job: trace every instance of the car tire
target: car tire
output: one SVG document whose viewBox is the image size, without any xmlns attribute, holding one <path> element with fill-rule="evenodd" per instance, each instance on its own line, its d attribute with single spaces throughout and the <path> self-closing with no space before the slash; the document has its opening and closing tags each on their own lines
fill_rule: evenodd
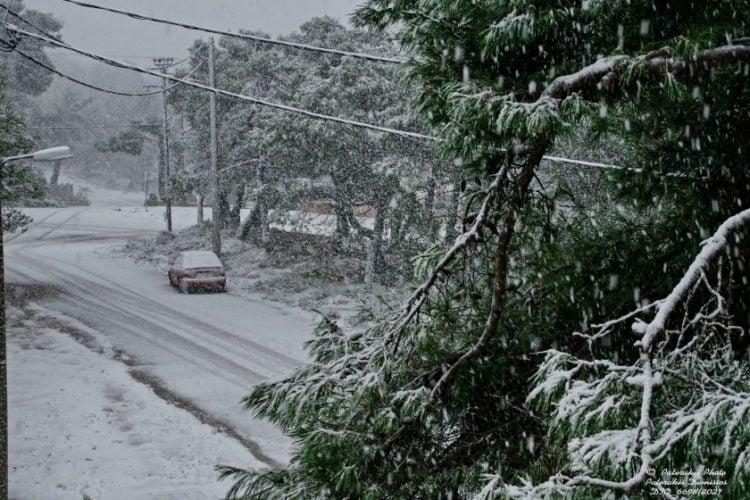
<svg viewBox="0 0 750 500">
<path fill-rule="evenodd" d="M 187 285 L 183 279 L 180 279 L 179 282 L 179 289 L 180 293 L 187 294 L 189 293 L 189 289 Z"/>
</svg>

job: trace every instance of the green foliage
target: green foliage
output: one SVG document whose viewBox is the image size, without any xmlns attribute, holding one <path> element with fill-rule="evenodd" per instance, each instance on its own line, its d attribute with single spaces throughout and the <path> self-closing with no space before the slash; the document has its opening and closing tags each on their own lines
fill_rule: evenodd
<svg viewBox="0 0 750 500">
<path fill-rule="evenodd" d="M 440 132 L 443 155 L 461 165 L 461 177 L 473 187 L 464 190 L 465 231 L 482 215 L 487 221 L 457 240 L 456 258 L 431 278 L 448 248 L 432 247 L 415 263 L 421 278 L 431 277 L 401 311 L 382 318 L 366 334 L 349 337 L 326 318 L 309 347 L 313 361 L 284 380 L 257 386 L 244 402 L 250 410 L 282 427 L 300 446 L 284 472 L 228 472 L 236 481 L 235 498 L 250 498 L 259 491 L 269 496 L 427 498 L 476 495 L 524 498 L 594 496 L 594 490 L 563 488 L 549 478 L 559 473 L 600 475 L 612 480 L 628 479 L 638 468 L 634 430 L 639 404 L 638 380 L 604 376 L 596 362 L 569 373 L 580 358 L 629 367 L 640 362 L 631 335 L 613 335 L 594 345 L 585 336 L 594 325 L 668 295 L 716 221 L 749 205 L 742 130 L 748 129 L 746 64 L 676 73 L 648 71 L 647 62 L 666 54 L 685 53 L 747 36 L 749 2 L 704 1 L 696 2 L 594 0 L 585 2 L 371 0 L 356 13 L 356 22 L 381 29 L 394 27 L 411 59 L 407 78 L 417 87 L 416 110 Z M 678 421 L 679 405 L 711 416 L 676 445 L 662 463 L 729 465 L 741 451 L 714 457 L 706 443 L 718 443 L 720 424 L 737 415 L 738 408 L 701 400 L 695 386 L 675 384 L 676 393 L 658 393 L 653 419 L 659 432 Z M 640 170 L 576 175 L 562 168 L 541 169 L 529 195 L 519 197 L 523 167 L 553 147 L 565 147 L 588 133 L 616 151 L 605 151 Z M 747 324 L 747 249 L 740 234 L 727 253 L 736 264 L 728 287 L 727 318 Z M 614 75 L 583 73 L 580 89 L 559 99 L 544 92 L 558 76 L 575 74 L 597 60 L 613 64 Z M 505 281 L 495 330 L 489 329 L 498 279 Z M 737 424 L 728 439 L 744 451 L 746 428 Z M 747 474 L 742 465 L 727 494 L 740 491 Z M 746 345 L 738 350 L 736 380 L 746 369 Z M 496 251 L 510 230 L 513 236 L 504 262 Z M 501 166 L 509 170 L 494 196 L 492 187 Z M 319 141 L 330 129 L 310 127 L 309 135 Z M 336 67 L 320 69 L 325 79 L 338 75 Z M 590 152 L 594 145 L 574 144 L 578 151 Z M 335 103 L 321 98 L 317 105 L 333 109 Z M 545 388 L 532 392 L 529 380 Z M 330 160 L 321 147 L 321 162 Z M 732 364 L 725 357 L 716 367 Z"/>
<path fill-rule="evenodd" d="M 25 124 L 21 118 L 10 105 L 7 101 L 4 92 L 0 96 L 0 154 L 2 157 L 18 155 L 30 149 L 32 145 L 31 140 L 25 132 Z M 5 83 L 3 79 L 0 82 L 0 89 L 5 90 Z M 10 196 L 10 193 L 4 193 L 3 198 Z"/>
<path fill-rule="evenodd" d="M 149 193 L 149 197 L 145 200 L 144 205 L 147 206 L 156 206 L 160 205 L 160 201 L 155 193 Z"/>
<path fill-rule="evenodd" d="M 29 226 L 33 221 L 31 217 L 16 209 L 3 207 L 2 212 L 3 232 L 13 233 L 18 230 L 23 230 Z"/>
<path fill-rule="evenodd" d="M 382 253 L 387 251 L 399 264 L 423 249 L 429 234 L 427 216 L 404 219 L 402 208 L 411 202 L 413 192 L 424 187 L 430 180 L 436 160 L 430 144 L 323 122 L 227 99 L 219 99 L 217 106 L 219 164 L 221 188 L 233 205 L 242 193 L 276 211 L 299 210 L 306 202 L 322 203 L 331 207 L 336 215 L 339 246 L 363 254 L 366 240 L 383 240 L 382 234 L 390 224 L 410 223 L 420 234 L 412 235 L 411 230 L 392 244 L 376 244 L 381 254 L 376 260 L 385 263 Z M 365 63 L 351 59 L 252 44 L 230 38 L 220 38 L 216 52 L 216 83 L 223 88 L 275 102 L 281 102 L 320 113 L 403 129 L 420 130 L 424 125 L 408 107 L 411 89 L 401 83 L 401 71 L 395 66 Z M 299 32 L 288 35 L 286 39 L 300 43 L 345 47 L 349 50 L 378 53 L 392 51 L 392 42 L 382 34 L 349 29 L 331 18 L 323 17 L 304 22 Z M 178 88 L 171 93 L 170 102 L 187 117 L 194 135 L 186 154 L 192 158 L 190 175 L 195 176 L 201 185 L 207 184 L 209 132 L 205 94 L 188 88 Z M 381 221 L 379 235 L 361 225 L 354 212 L 359 207 L 377 211 Z M 196 78 L 205 80 L 207 76 L 204 61 L 205 49 L 196 44 L 193 49 L 197 55 L 192 63 Z"/>
<path fill-rule="evenodd" d="M 100 143 L 95 146 L 100 152 L 119 152 L 135 156 L 140 156 L 142 152 L 144 141 L 143 133 L 138 130 L 132 129 L 127 129 L 112 137 L 104 143 Z"/>
<path fill-rule="evenodd" d="M 22 98 L 26 96 L 37 96 L 44 92 L 52 83 L 53 75 L 45 69 L 18 55 L 11 52 L 3 55 L 0 67 L 6 78 L 6 92 L 12 92 L 15 98 Z M 50 34 L 58 36 L 63 24 L 50 14 L 34 10 L 27 10 L 22 0 L 12 0 L 8 4 L 12 12 L 7 14 L 7 21 L 24 29 L 31 29 L 28 25 L 14 13 L 21 15 L 36 26 L 40 27 Z M 44 42 L 28 38 L 24 38 L 15 41 L 17 49 L 48 65 L 52 64 L 43 49 L 49 45 Z M 2 37 L 7 40 L 11 36 L 3 31 Z M 5 8 L 2 15 L 6 17 Z"/>
<path fill-rule="evenodd" d="M 0 164 L 2 171 L 0 175 L 0 198 L 6 206 L 2 212 L 4 231 L 11 232 L 24 228 L 32 221 L 29 217 L 14 209 L 6 207 L 9 203 L 13 203 L 26 198 L 42 198 L 46 190 L 46 185 L 44 179 L 34 172 L 29 165 L 22 162 L 13 161 Z M 33 144 L 25 132 L 25 125 L 21 118 L 7 102 L 5 96 L 5 81 L 0 79 L 0 88 L 3 92 L 0 96 L 0 158 L 22 154 L 30 149 Z"/>
</svg>

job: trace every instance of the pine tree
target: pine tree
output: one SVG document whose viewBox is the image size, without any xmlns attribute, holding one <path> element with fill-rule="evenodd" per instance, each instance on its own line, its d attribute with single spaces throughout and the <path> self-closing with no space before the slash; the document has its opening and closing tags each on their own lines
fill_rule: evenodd
<svg viewBox="0 0 750 500">
<path fill-rule="evenodd" d="M 287 469 L 262 472 L 223 468 L 224 475 L 235 479 L 229 498 L 431 498 L 465 496 L 534 498 L 601 495 L 601 488 L 623 493 L 646 490 L 653 467 L 722 468 L 727 472 L 724 496 L 746 491 L 750 456 L 746 412 L 750 404 L 747 354 L 741 350 L 747 315 L 747 251 L 743 245 L 748 187 L 741 132 L 729 137 L 729 129 L 748 130 L 747 97 L 749 1 L 616 1 L 371 0 L 355 14 L 357 22 L 381 29 L 394 27 L 410 56 L 410 79 L 418 90 L 415 106 L 440 136 L 444 158 L 462 166 L 464 230 L 451 245 L 433 247 L 417 261 L 418 286 L 403 307 L 363 334 L 349 335 L 326 317 L 308 347 L 314 361 L 285 380 L 260 385 L 244 400 L 248 409 L 282 427 L 299 445 Z M 584 131 L 608 144 L 627 144 L 623 157 L 635 168 L 601 179 L 589 174 L 582 179 L 544 166 L 544 157 Z M 702 248 L 698 244 L 720 228 Z"/>
</svg>

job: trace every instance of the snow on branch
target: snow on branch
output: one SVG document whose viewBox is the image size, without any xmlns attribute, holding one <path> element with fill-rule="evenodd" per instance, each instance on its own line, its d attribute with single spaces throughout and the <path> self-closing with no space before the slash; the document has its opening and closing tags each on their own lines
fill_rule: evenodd
<svg viewBox="0 0 750 500">
<path fill-rule="evenodd" d="M 621 55 L 602 58 L 572 74 L 557 77 L 542 93 L 540 100 L 550 99 L 561 100 L 570 95 L 599 85 L 609 88 L 616 84 L 627 83 L 626 74 L 638 74 L 642 71 L 653 77 L 664 77 L 668 75 L 677 75 L 693 69 L 701 69 L 705 70 L 742 61 L 750 61 L 750 45 L 725 45 L 698 52 L 691 58 L 673 56 L 671 47 L 667 47 L 639 57 L 633 57 Z"/>
<path fill-rule="evenodd" d="M 722 290 L 729 286 L 721 275 L 732 234 L 750 225 L 750 208 L 725 220 L 712 237 L 702 242 L 702 248 L 680 280 L 667 297 L 616 319 L 594 326 L 594 334 L 583 335 L 591 345 L 603 337 L 617 333 L 641 337 L 633 344 L 639 352 L 630 364 L 621 364 L 605 359 L 584 360 L 560 351 L 550 350 L 533 380 L 535 385 L 527 400 L 550 414 L 550 433 L 565 436 L 568 442 L 570 476 L 556 475 L 540 485 L 524 482 L 521 486 L 504 484 L 498 477 L 488 478 L 493 492 L 512 497 L 520 492 L 556 491 L 559 495 L 568 495 L 576 488 L 600 488 L 627 493 L 643 487 L 653 476 L 657 462 L 689 457 L 707 457 L 731 469 L 729 476 L 739 485 L 750 476 L 750 374 L 746 365 L 735 360 L 731 341 L 733 336 L 744 331 L 730 323 Z M 629 320 L 633 320 L 630 330 L 621 327 Z M 648 323 L 640 318 L 648 314 L 654 316 Z M 707 277 L 714 273 L 716 286 Z M 616 480 L 596 476 L 609 475 Z"/>
<path fill-rule="evenodd" d="M 599 86 L 611 87 L 617 84 L 627 83 L 626 74 L 637 74 L 642 71 L 651 76 L 658 77 L 681 74 L 694 69 L 708 69 L 743 61 L 750 61 L 750 45 L 724 45 L 700 51 L 691 58 L 673 56 L 671 47 L 667 47 L 639 57 L 620 55 L 602 58 L 574 73 L 557 77 L 543 91 L 538 101 L 549 99 L 561 100 L 574 93 Z"/>
<path fill-rule="evenodd" d="M 432 390 L 431 401 L 435 402 L 444 394 L 459 369 L 473 359 L 481 355 L 486 349 L 490 340 L 497 332 L 505 300 L 507 288 L 508 266 L 510 247 L 514 232 L 517 214 L 523 205 L 531 181 L 544 153 L 544 148 L 540 147 L 528 155 L 524 166 L 515 184 L 515 191 L 506 206 L 502 226 L 499 231 L 498 240 L 493 256 L 492 302 L 483 331 L 476 343 L 453 362 L 436 383 Z"/>
<path fill-rule="evenodd" d="M 416 289 L 408 300 L 407 304 L 395 326 L 387 333 L 387 338 L 391 338 L 401 332 L 404 328 L 418 313 L 425 302 L 432 288 L 438 280 L 441 274 L 454 259 L 470 245 L 482 239 L 481 232 L 486 222 L 492 204 L 502 190 L 507 179 L 508 169 L 507 165 L 503 165 L 495 176 L 492 182 L 486 190 L 486 194 L 470 228 L 456 238 L 453 245 L 442 254 L 442 258 L 434 265 L 426 280 Z"/>
</svg>

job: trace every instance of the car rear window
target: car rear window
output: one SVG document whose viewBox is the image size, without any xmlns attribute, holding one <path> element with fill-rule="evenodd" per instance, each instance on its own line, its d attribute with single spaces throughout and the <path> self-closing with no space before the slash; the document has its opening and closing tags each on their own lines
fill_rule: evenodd
<svg viewBox="0 0 750 500">
<path fill-rule="evenodd" d="M 184 268 L 214 267 L 222 267 L 222 263 L 213 252 L 188 252 L 183 254 L 183 260 Z"/>
</svg>

